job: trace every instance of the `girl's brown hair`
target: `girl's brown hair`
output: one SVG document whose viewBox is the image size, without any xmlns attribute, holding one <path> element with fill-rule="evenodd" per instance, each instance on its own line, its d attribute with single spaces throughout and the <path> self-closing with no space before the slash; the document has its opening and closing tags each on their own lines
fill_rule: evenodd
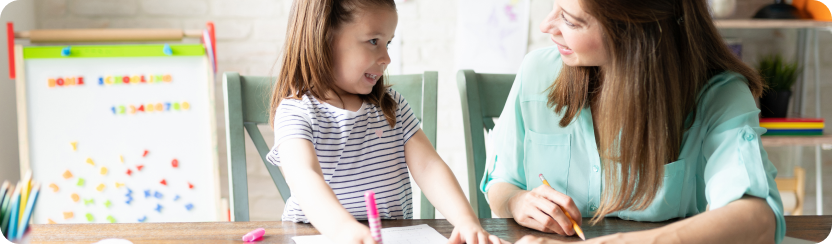
<svg viewBox="0 0 832 244">
<path fill-rule="evenodd" d="M 652 203 L 663 182 L 664 165 L 677 160 L 680 154 L 683 133 L 692 125 L 686 123 L 687 115 L 693 115 L 687 122 L 692 122 L 697 104 L 697 96 L 710 77 L 721 71 L 734 71 L 744 76 L 753 95 L 758 98 L 765 87 L 757 73 L 729 51 L 713 23 L 704 0 L 580 0 L 585 11 L 596 19 L 603 34 L 603 43 L 609 56 L 609 65 L 602 70 L 598 67 L 573 67 L 564 65 L 559 76 L 549 88 L 548 103 L 558 113 L 566 110 L 559 126 L 567 126 L 582 108 L 592 105 L 598 119 L 599 149 L 602 159 L 605 183 L 600 206 L 591 222 L 596 223 L 607 214 L 622 210 L 644 210 Z"/>
<path fill-rule="evenodd" d="M 276 110 L 283 99 L 302 99 L 302 96 L 308 94 L 320 100 L 330 99 L 326 95 L 335 88 L 334 82 L 332 41 L 341 25 L 354 21 L 357 12 L 372 7 L 385 7 L 395 10 L 396 6 L 394 0 L 295 0 L 292 5 L 283 52 L 281 67 L 276 83 L 271 96 L 270 111 L 270 123 L 273 127 Z M 389 87 L 386 83 L 383 75 L 369 94 L 358 94 L 363 100 L 380 108 L 391 127 L 395 126 L 397 102 L 386 92 Z"/>
</svg>

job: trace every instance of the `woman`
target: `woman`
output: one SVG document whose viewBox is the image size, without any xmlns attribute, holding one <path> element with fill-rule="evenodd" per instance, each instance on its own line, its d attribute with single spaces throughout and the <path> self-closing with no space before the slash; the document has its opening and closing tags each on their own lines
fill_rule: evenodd
<svg viewBox="0 0 832 244">
<path fill-rule="evenodd" d="M 765 132 L 759 125 L 754 98 L 760 96 L 764 88 L 760 77 L 727 49 L 711 20 L 705 0 L 556 0 L 552 11 L 540 26 L 542 32 L 549 33 L 556 46 L 528 53 L 517 76 L 498 124 L 491 137 L 496 153 L 494 165 L 484 177 L 482 187 L 498 217 L 512 217 L 521 225 L 544 232 L 573 235 L 570 223 L 558 206 L 562 207 L 581 225 L 581 216 L 592 216 L 595 223 L 605 216 L 638 221 L 661 221 L 682 217 L 689 217 L 659 229 L 589 239 L 601 243 L 772 243 L 781 241 L 786 231 L 781 202 L 774 180 L 776 173 L 758 137 Z M 553 187 L 543 186 L 537 174 L 545 175 Z M 520 242 L 557 242 L 528 238 Z"/>
</svg>

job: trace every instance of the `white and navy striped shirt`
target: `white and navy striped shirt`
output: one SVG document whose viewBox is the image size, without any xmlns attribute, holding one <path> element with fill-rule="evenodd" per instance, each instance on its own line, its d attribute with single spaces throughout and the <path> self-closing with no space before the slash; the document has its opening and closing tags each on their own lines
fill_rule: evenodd
<svg viewBox="0 0 832 244">
<path fill-rule="evenodd" d="M 359 220 L 367 219 L 364 197 L 366 190 L 374 190 L 380 218 L 385 219 L 413 219 L 411 186 L 404 154 L 404 144 L 418 131 L 420 123 L 403 97 L 398 93 L 389 88 L 388 93 L 398 103 L 395 127 L 391 128 L 382 111 L 379 107 L 366 102 L 355 112 L 341 109 L 320 101 L 309 95 L 303 95 L 302 100 L 292 99 L 283 99 L 275 112 L 275 144 L 266 159 L 273 164 L 281 166 L 277 146 L 288 139 L 299 138 L 310 140 L 313 144 L 326 182 L 333 190 L 343 207 Z M 289 197 L 282 216 L 282 221 L 309 222 L 294 197 Z"/>
</svg>

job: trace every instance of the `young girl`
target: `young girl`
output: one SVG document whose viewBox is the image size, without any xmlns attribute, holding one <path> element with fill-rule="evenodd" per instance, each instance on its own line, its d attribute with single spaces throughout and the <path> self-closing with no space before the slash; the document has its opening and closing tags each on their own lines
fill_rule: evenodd
<svg viewBox="0 0 832 244">
<path fill-rule="evenodd" d="M 363 195 L 368 190 L 375 191 L 380 218 L 387 219 L 409 219 L 413 217 L 412 196 L 408 169 L 434 205 L 455 227 L 451 239 L 451 243 L 499 243 L 499 239 L 483 230 L 450 170 L 431 146 L 408 104 L 401 95 L 384 84 L 383 73 L 390 60 L 387 51 L 387 45 L 393 37 L 398 20 L 394 0 L 294 0 L 284 51 L 282 66 L 272 97 L 271 116 L 275 132 L 275 144 L 267 159 L 272 163 L 282 166 L 293 195 L 287 202 L 282 217 L 283 221 L 310 222 L 325 236 L 340 243 L 374 243 L 368 227 L 359 223 L 356 219 L 367 219 Z"/>
</svg>

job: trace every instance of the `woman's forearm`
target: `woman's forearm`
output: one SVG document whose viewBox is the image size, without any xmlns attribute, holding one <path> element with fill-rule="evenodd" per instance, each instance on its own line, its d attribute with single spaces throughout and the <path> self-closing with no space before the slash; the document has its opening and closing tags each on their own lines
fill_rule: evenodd
<svg viewBox="0 0 832 244">
<path fill-rule="evenodd" d="M 764 199 L 753 197 L 745 197 L 721 208 L 705 212 L 697 215 L 654 230 L 633 232 L 599 238 L 599 243 L 739 243 L 774 243 L 775 238 L 776 222 L 775 216 L 771 209 Z"/>
<path fill-rule="evenodd" d="M 500 218 L 513 218 L 510 208 L 511 199 L 518 194 L 525 191 L 512 184 L 504 182 L 495 182 L 490 187 L 487 193 L 487 196 L 493 212 Z"/>
</svg>

